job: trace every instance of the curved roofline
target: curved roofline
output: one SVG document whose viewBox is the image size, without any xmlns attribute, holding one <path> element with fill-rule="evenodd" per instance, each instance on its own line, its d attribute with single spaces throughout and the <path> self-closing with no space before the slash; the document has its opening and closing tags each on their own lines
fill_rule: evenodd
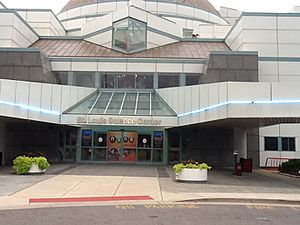
<svg viewBox="0 0 300 225">
<path fill-rule="evenodd" d="M 144 0 L 142 1 L 149 2 L 158 2 L 176 4 L 200 9 L 218 16 L 220 16 L 219 12 L 215 9 L 213 5 L 208 1 L 210 0 Z M 83 6 L 99 3 L 112 2 L 117 1 L 115 0 L 70 0 L 63 8 L 59 13 L 59 14 L 72 9 Z M 117 0 L 119 2 L 123 1 L 127 2 L 130 0 Z M 205 6 L 201 7 L 197 4 L 203 5 L 204 3 L 204 5 Z"/>
</svg>

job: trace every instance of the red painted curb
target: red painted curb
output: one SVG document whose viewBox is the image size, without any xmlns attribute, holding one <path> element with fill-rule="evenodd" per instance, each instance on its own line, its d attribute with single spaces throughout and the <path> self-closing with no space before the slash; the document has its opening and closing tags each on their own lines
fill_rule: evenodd
<svg viewBox="0 0 300 225">
<path fill-rule="evenodd" d="M 132 200 L 152 200 L 154 199 L 149 196 L 113 196 L 109 197 L 83 197 L 63 198 L 33 198 L 29 199 L 29 203 L 56 203 L 61 202 L 59 203 L 78 202 L 91 202 L 100 201 L 98 202 L 105 201 L 113 201 Z"/>
</svg>

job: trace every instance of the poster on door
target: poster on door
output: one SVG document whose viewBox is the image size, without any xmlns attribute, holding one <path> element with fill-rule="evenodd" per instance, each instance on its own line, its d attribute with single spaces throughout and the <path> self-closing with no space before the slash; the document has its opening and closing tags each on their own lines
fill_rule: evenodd
<svg viewBox="0 0 300 225">
<path fill-rule="evenodd" d="M 115 161 L 117 161 L 121 160 L 121 156 L 122 140 L 122 133 L 119 131 L 109 131 L 108 134 L 108 160 Z"/>
<path fill-rule="evenodd" d="M 126 161 L 136 161 L 136 155 L 137 137 L 137 132 L 131 131 L 125 131 L 123 134 L 123 160 Z"/>
</svg>

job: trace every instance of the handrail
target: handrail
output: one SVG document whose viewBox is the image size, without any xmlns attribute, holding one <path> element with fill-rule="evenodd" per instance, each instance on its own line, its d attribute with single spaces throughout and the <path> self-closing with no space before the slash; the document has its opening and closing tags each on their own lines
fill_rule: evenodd
<svg viewBox="0 0 300 225">
<path fill-rule="evenodd" d="M 287 161 L 291 159 L 291 158 L 274 157 L 273 157 L 267 157 L 266 159 L 265 168 L 269 167 L 270 168 L 277 168 L 285 161 Z M 268 161 L 270 160 L 271 162 L 271 166 L 268 166 Z"/>
</svg>

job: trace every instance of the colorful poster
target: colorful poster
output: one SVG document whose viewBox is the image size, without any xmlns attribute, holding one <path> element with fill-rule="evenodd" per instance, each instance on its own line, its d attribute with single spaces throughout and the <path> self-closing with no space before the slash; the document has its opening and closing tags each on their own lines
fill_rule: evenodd
<svg viewBox="0 0 300 225">
<path fill-rule="evenodd" d="M 161 131 L 154 131 L 153 134 L 154 143 L 152 144 L 154 144 L 154 148 L 163 148 L 163 132 Z"/>
<path fill-rule="evenodd" d="M 137 137 L 137 132 L 131 131 L 126 131 L 124 132 L 123 133 L 123 160 L 126 161 L 136 161 L 136 155 Z"/>
<path fill-rule="evenodd" d="M 122 140 L 122 132 L 120 131 L 109 131 L 108 134 L 108 160 L 117 161 L 121 160 L 121 156 Z"/>
</svg>

